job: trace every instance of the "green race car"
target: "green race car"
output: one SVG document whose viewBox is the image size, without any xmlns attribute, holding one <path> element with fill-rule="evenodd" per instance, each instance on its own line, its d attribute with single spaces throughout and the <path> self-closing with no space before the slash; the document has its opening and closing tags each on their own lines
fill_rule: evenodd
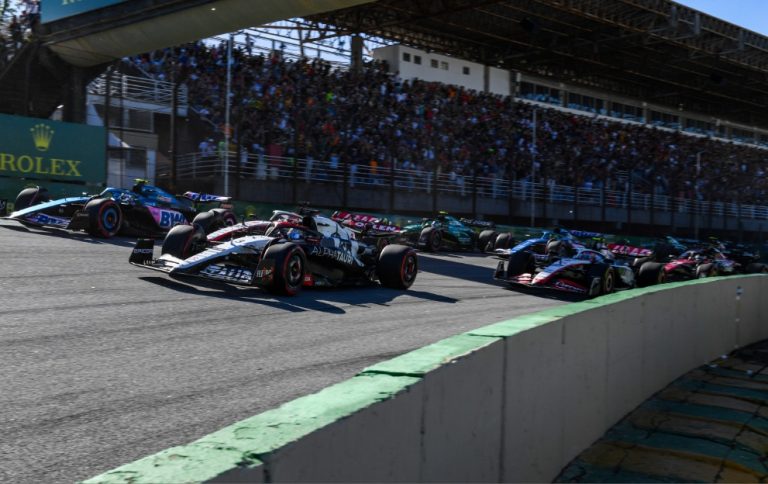
<svg viewBox="0 0 768 484">
<path fill-rule="evenodd" d="M 490 222 L 455 218 L 441 211 L 433 218 L 425 218 L 420 223 L 405 225 L 399 234 L 403 242 L 423 250 L 433 252 L 443 249 L 450 250 L 467 250 L 472 251 L 478 248 L 481 240 L 486 238 L 480 236 L 493 230 L 494 224 Z M 479 233 L 475 228 L 486 229 Z"/>
</svg>

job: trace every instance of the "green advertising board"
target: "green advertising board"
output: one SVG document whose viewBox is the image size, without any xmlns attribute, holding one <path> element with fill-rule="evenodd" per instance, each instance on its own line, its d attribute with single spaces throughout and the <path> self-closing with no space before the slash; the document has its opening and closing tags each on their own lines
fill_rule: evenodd
<svg viewBox="0 0 768 484">
<path fill-rule="evenodd" d="M 127 1 L 128 0 L 42 0 L 40 5 L 41 21 L 43 23 L 49 22 L 76 15 Z"/>
<path fill-rule="evenodd" d="M 101 127 L 0 114 L 0 198 L 14 198 L 19 186 L 34 184 L 43 186 L 56 185 L 72 185 L 73 192 L 93 191 L 105 183 L 106 175 L 105 150 L 105 129 Z"/>
</svg>

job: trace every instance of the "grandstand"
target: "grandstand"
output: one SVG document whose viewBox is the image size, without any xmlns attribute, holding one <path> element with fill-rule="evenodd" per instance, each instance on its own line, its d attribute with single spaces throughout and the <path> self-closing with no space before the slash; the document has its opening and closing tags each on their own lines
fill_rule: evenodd
<svg viewBox="0 0 768 484">
<path fill-rule="evenodd" d="M 768 144 L 765 80 L 768 38 L 667 0 L 624 0 L 426 1 L 381 0 L 310 16 L 278 27 L 296 33 L 298 57 L 291 60 L 285 41 L 256 44 L 245 30 L 238 33 L 234 54 L 232 145 L 223 146 L 226 44 L 200 42 L 136 57 L 116 69 L 146 78 L 136 84 L 171 81 L 189 90 L 190 121 L 174 136 L 169 136 L 170 101 L 153 110 L 122 92 L 107 100 L 104 78 L 90 88 L 92 104 L 122 102 L 120 142 L 133 131 L 131 123 L 160 128 L 149 157 L 157 157 L 158 181 L 214 190 L 227 189 L 237 197 L 258 202 L 291 203 L 310 190 L 317 205 L 410 212 L 442 208 L 501 221 L 578 224 L 637 231 L 740 233 L 762 239 L 763 223 L 768 217 L 763 145 Z M 324 61 L 330 50 L 322 42 L 346 38 L 351 64 Z M 418 117 L 389 104 L 392 98 L 417 101 Z M 379 88 L 358 96 L 360 79 Z M 386 136 L 403 140 L 398 147 L 381 138 Z M 458 123 L 470 105 L 469 124 Z M 301 110 L 295 106 L 302 100 L 312 104 Z M 168 94 L 178 87 L 157 85 Z M 396 129 L 407 118 L 411 127 Z M 328 147 L 329 134 L 338 143 Z"/>
</svg>

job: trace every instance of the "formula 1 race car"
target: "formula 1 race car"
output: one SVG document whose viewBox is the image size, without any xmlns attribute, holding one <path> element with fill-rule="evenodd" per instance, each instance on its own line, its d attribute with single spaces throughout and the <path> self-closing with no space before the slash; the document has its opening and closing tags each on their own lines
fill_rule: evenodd
<svg viewBox="0 0 768 484">
<path fill-rule="evenodd" d="M 538 288 L 546 288 L 586 295 L 592 297 L 613 292 L 617 289 L 627 289 L 635 287 L 634 273 L 630 267 L 617 264 L 603 253 L 589 249 L 579 248 L 572 256 L 561 258 L 549 263 L 538 263 L 531 252 L 521 251 L 511 253 L 507 261 L 500 261 L 494 274 L 494 279 L 506 282 L 510 284 Z"/>
<path fill-rule="evenodd" d="M 638 272 L 638 281 L 641 286 L 656 284 L 667 282 L 689 280 L 699 278 L 736 274 L 742 272 L 740 265 L 736 262 L 728 258 L 719 250 L 713 247 L 688 250 L 671 260 L 659 262 L 648 261 L 640 265 Z M 759 269 L 754 272 L 762 272 L 762 264 Z"/>
<path fill-rule="evenodd" d="M 187 192 L 180 198 L 174 197 L 158 187 L 148 185 L 145 180 L 137 180 L 132 190 L 108 187 L 98 195 L 92 196 L 69 197 L 50 201 L 46 189 L 38 187 L 23 189 L 16 198 L 15 210 L 8 218 L 28 225 L 83 230 L 96 237 L 108 238 L 120 233 L 137 236 L 159 236 L 178 224 L 197 223 L 206 233 L 237 222 L 234 215 L 227 207 L 230 197 Z M 200 211 L 200 204 L 219 204 L 218 208 Z"/>
<path fill-rule="evenodd" d="M 421 223 L 407 225 L 403 227 L 400 233 L 402 242 L 430 252 L 435 252 L 442 249 L 455 250 L 475 250 L 478 244 L 479 236 L 473 227 L 487 229 L 493 225 L 492 223 L 467 219 L 457 219 L 441 211 L 436 217 L 423 219 Z"/>
<path fill-rule="evenodd" d="M 262 287 L 277 294 L 294 295 L 304 286 L 328 287 L 369 284 L 377 281 L 387 288 L 408 289 L 416 279 L 418 262 L 415 250 L 407 246 L 388 244 L 382 248 L 359 240 L 360 234 L 328 218 L 306 211 L 302 214 L 281 213 L 275 221 L 252 223 L 249 228 L 252 234 L 224 241 L 211 241 L 197 226 L 177 226 L 170 231 L 163 242 L 160 258 L 154 259 L 154 240 L 139 239 L 129 261 L 135 265 L 168 273 L 172 276 L 196 276 L 235 284 Z M 263 234 L 256 234 L 263 227 Z"/>
<path fill-rule="evenodd" d="M 566 229 L 557 227 L 550 231 L 543 231 L 540 236 L 526 239 L 515 245 L 509 248 L 499 247 L 498 239 L 493 253 L 504 258 L 509 258 L 510 255 L 517 252 L 528 252 L 532 254 L 537 263 L 550 262 L 557 258 L 561 258 L 574 255 L 578 249 L 588 248 L 587 244 L 579 239 L 588 237 L 593 238 L 601 235 L 593 232 L 575 231 L 570 231 Z M 503 234 L 498 237 L 501 238 Z"/>
</svg>

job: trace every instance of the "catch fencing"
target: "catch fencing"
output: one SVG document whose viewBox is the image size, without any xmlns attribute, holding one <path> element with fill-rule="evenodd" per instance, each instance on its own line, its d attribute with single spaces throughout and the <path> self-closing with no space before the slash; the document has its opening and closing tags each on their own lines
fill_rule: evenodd
<svg viewBox="0 0 768 484">
<path fill-rule="evenodd" d="M 705 200 L 634 191 L 625 174 L 621 190 L 603 188 L 577 187 L 552 183 L 532 182 L 528 179 L 510 180 L 495 176 L 475 176 L 458 173 L 443 173 L 419 169 L 407 169 L 356 164 L 346 164 L 336 160 L 326 161 L 252 154 L 243 154 L 238 157 L 236 152 L 229 152 L 227 172 L 230 179 L 274 181 L 295 181 L 299 183 L 346 185 L 350 188 L 432 194 L 434 189 L 441 194 L 452 194 L 457 196 L 504 200 L 509 198 L 537 203 L 557 203 L 567 205 L 601 207 L 676 213 L 681 214 L 763 220 L 768 220 L 768 206 Z M 177 157 L 177 180 L 216 178 L 223 177 L 225 172 L 224 154 L 213 151 L 208 153 L 193 153 Z M 169 171 L 159 174 L 160 178 L 171 176 Z"/>
</svg>

